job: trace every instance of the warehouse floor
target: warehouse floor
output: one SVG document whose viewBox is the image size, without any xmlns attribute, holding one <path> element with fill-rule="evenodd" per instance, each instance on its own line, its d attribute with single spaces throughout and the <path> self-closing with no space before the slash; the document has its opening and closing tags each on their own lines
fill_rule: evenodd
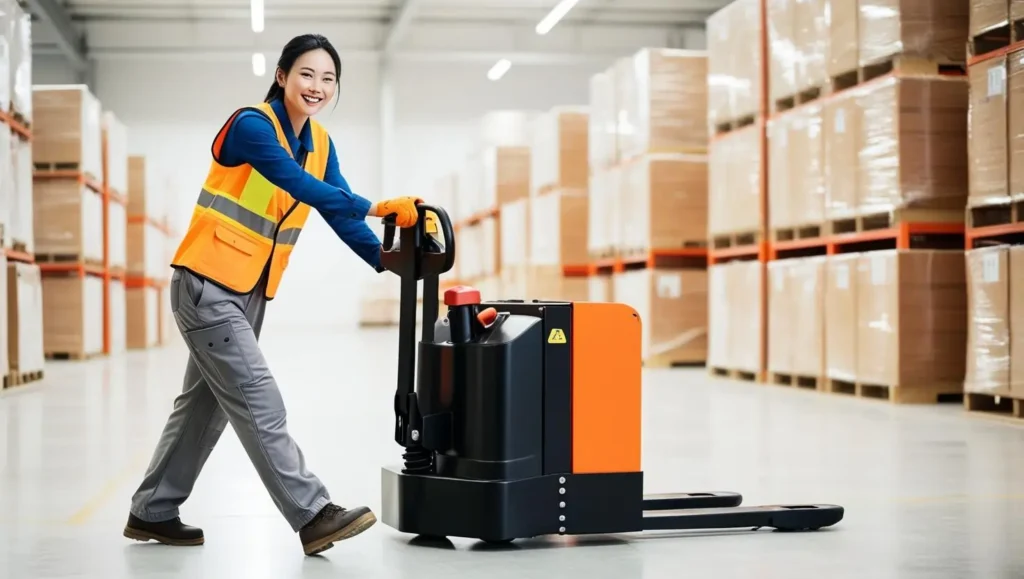
<svg viewBox="0 0 1024 579">
<path fill-rule="evenodd" d="M 847 518 L 834 529 L 811 534 L 734 532 L 690 533 L 670 538 L 606 537 L 583 540 L 531 540 L 506 549 L 485 549 L 455 540 L 454 550 L 413 544 L 382 524 L 316 558 L 304 558 L 297 538 L 277 514 L 232 432 L 226 432 L 183 511 L 185 521 L 205 528 L 207 543 L 200 548 L 175 548 L 132 542 L 120 536 L 128 505 L 179 385 L 186 352 L 177 346 L 105 360 L 49 365 L 43 384 L 3 393 L 0 403 L 0 576 L 5 577 L 367 577 L 545 577 L 553 575 L 599 578 L 694 576 L 816 578 L 1020 577 L 1024 571 L 1024 553 L 1018 548 L 1024 527 L 1024 429 L 989 419 L 964 416 L 959 406 L 909 407 L 710 379 L 703 370 L 646 371 L 644 460 L 648 492 L 734 490 L 744 493 L 747 503 L 832 502 L 846 506 Z M 289 331 L 266 333 L 263 343 L 289 404 L 291 431 L 339 503 L 379 505 L 379 465 L 401 457 L 392 440 L 396 333 L 388 329 L 338 335 Z"/>
</svg>

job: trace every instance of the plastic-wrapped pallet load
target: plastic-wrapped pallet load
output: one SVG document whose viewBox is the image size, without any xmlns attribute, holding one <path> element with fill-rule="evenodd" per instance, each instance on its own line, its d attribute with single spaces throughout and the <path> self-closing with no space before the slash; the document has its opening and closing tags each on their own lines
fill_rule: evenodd
<svg viewBox="0 0 1024 579">
<path fill-rule="evenodd" d="M 759 114 L 762 79 L 761 61 L 762 43 L 753 40 L 761 37 L 760 0 L 735 0 L 710 16 L 707 21 L 709 126 L 713 127 Z"/>
<path fill-rule="evenodd" d="M 837 4 L 828 0 L 789 0 L 795 3 L 794 26 L 794 36 L 798 63 L 795 80 L 797 90 L 803 91 L 816 88 L 824 88 L 829 80 L 827 68 L 829 33 L 828 27 L 830 10 L 830 4 Z"/>
<path fill-rule="evenodd" d="M 79 171 L 100 182 L 103 174 L 102 153 L 101 111 L 99 102 L 86 85 L 37 85 L 32 87 L 33 125 L 33 161 L 36 167 L 44 169 L 69 170 Z"/>
<path fill-rule="evenodd" d="M 992 201 L 1007 200 L 1009 193 L 1009 157 L 1007 133 L 1008 127 L 1007 68 L 1007 57 L 1001 56 L 971 66 L 969 70 L 970 93 L 968 154 L 969 158 L 969 204 L 977 205 Z"/>
<path fill-rule="evenodd" d="M 825 218 L 826 177 L 824 140 L 822 126 L 822 107 L 818 104 L 808 104 L 795 111 L 792 143 L 792 147 L 789 152 L 791 183 L 793 190 L 793 205 L 794 225 L 800 227 L 820 225 Z"/>
<path fill-rule="evenodd" d="M 708 132 L 707 54 L 703 51 L 657 48 L 645 48 L 623 62 L 623 70 L 616 77 L 622 101 L 619 105 L 621 134 L 619 142 L 619 160 L 628 160 L 649 153 L 702 153 L 707 150 Z"/>
<path fill-rule="evenodd" d="M 769 227 L 773 230 L 792 227 L 796 224 L 795 213 L 795 195 L 791 168 L 796 156 L 791 154 L 791 143 L 796 112 L 788 111 L 777 116 L 769 121 L 767 130 L 768 152 L 768 189 Z M 722 207 L 723 212 L 730 206 L 726 205 Z M 715 193 L 720 192 L 721 188 L 716 188 Z"/>
<path fill-rule="evenodd" d="M 729 346 L 734 350 L 731 356 L 733 362 L 732 369 L 755 374 L 760 372 L 762 365 L 762 352 L 764 347 L 763 332 L 764 311 L 761 291 L 765 280 L 765 265 L 758 261 L 737 261 L 729 263 L 729 306 L 732 310 L 729 320 L 731 325 Z"/>
<path fill-rule="evenodd" d="M 148 286 L 143 287 L 133 286 L 128 288 L 126 292 L 127 333 L 127 348 L 132 349 L 144 349 L 156 346 L 159 342 L 159 307 L 160 291 L 156 288 Z"/>
<path fill-rule="evenodd" d="M 42 278 L 44 351 L 48 354 L 66 355 L 75 360 L 102 353 L 104 324 L 103 317 L 103 278 L 91 275 L 47 275 Z"/>
<path fill-rule="evenodd" d="M 710 368 L 726 369 L 731 368 L 733 364 L 734 349 L 731 343 L 731 319 L 733 312 L 730 302 L 730 280 L 731 264 L 727 263 L 709 265 L 708 271 L 708 341 L 707 364 Z"/>
<path fill-rule="evenodd" d="M 1024 194 L 1024 50 L 1018 50 L 1008 54 L 1007 61 L 1007 84 L 1006 89 L 1008 101 L 1008 116 L 1007 123 L 1009 147 L 1009 194 L 1013 196 Z"/>
<path fill-rule="evenodd" d="M 0 191 L 0 245 L 9 249 L 12 245 L 12 224 L 15 187 L 17 180 L 14 172 L 15 160 L 12 150 L 13 141 L 18 138 L 11 130 L 0 130 L 0 170 Z"/>
<path fill-rule="evenodd" d="M 14 22 L 14 14 L 12 7 L 14 0 L 0 0 L 0 110 L 10 111 L 12 107 L 12 84 L 14 80 L 13 44 Z"/>
<path fill-rule="evenodd" d="M 530 195 L 530 149 L 526 147 L 497 147 L 485 149 L 482 153 L 483 171 L 483 186 L 480 202 L 480 210 L 487 211 L 498 207 L 504 204 Z"/>
<path fill-rule="evenodd" d="M 45 364 L 43 337 L 43 291 L 39 265 L 20 262 L 9 261 L 7 266 L 8 332 L 9 361 L 11 373 L 24 376 L 42 372 Z"/>
<path fill-rule="evenodd" d="M 855 91 L 846 91 L 825 100 L 823 107 L 823 122 L 826 192 L 824 213 L 827 220 L 849 219 L 856 215 L 857 209 L 860 148 L 858 144 L 862 121 L 862 110 L 858 105 L 857 97 Z"/>
<path fill-rule="evenodd" d="M 970 0 L 970 7 L 969 19 L 970 29 L 969 33 L 972 38 L 1006 25 L 1009 21 L 1010 2 L 1006 0 Z M 978 53 L 987 51 L 983 49 Z"/>
<path fill-rule="evenodd" d="M 122 279 L 111 279 L 109 289 L 110 314 L 109 318 L 110 330 L 110 354 L 116 354 L 127 351 L 127 300 L 125 284 Z"/>
<path fill-rule="evenodd" d="M 103 260 L 103 202 L 101 194 L 76 180 L 68 179 L 39 179 L 34 182 L 34 233 L 36 254 L 65 258 L 74 258 L 90 263 L 101 264 Z"/>
<path fill-rule="evenodd" d="M 965 354 L 967 346 L 967 303 L 964 251 L 936 250 L 886 250 L 862 253 L 858 261 L 857 274 L 857 380 L 863 393 L 869 396 L 882 396 L 881 392 L 866 392 L 864 387 L 886 387 L 891 398 L 905 402 L 935 402 L 938 395 L 962 393 L 965 370 Z M 904 304 L 916 304 L 910 309 Z"/>
<path fill-rule="evenodd" d="M 828 4 L 829 17 L 827 23 L 826 71 L 829 76 L 833 78 L 847 76 L 846 86 L 855 84 L 857 71 L 859 65 L 858 2 L 851 0 L 831 0 Z M 841 85 L 836 88 L 846 88 Z"/>
<path fill-rule="evenodd" d="M 33 174 L 33 143 L 19 138 L 11 138 L 11 170 L 14 185 L 9 198 L 11 202 L 10 212 L 9 231 L 13 246 L 17 249 L 31 254 L 35 253 Z"/>
<path fill-rule="evenodd" d="M 611 167 L 592 174 L 590 179 L 588 212 L 589 216 L 588 241 L 588 251 L 592 259 L 603 259 L 615 256 L 619 250 L 623 233 L 624 222 L 622 216 L 623 176 L 621 167 Z"/>
<path fill-rule="evenodd" d="M 126 206 L 112 201 L 108 206 L 109 261 L 111 270 L 126 271 L 128 263 L 127 255 L 128 249 L 127 229 L 128 227 Z M 171 263 L 168 258 L 167 263 Z"/>
<path fill-rule="evenodd" d="M 540 195 L 531 199 L 530 216 L 528 294 L 513 297 L 582 301 L 591 300 L 589 278 L 563 275 L 564 267 L 586 264 L 588 260 L 587 241 L 588 230 L 587 211 L 589 201 L 585 190 L 570 190 L 566 189 Z"/>
<path fill-rule="evenodd" d="M 695 246 L 706 242 L 708 234 L 708 155 L 691 154 L 653 153 L 633 159 L 623 169 L 623 200 L 618 220 L 629 225 L 622 228 L 622 247 L 625 253 L 644 254 L 653 249 L 671 249 Z"/>
<path fill-rule="evenodd" d="M 964 391 L 982 393 L 997 396 L 1009 396 L 1011 392 L 1010 380 L 1011 362 L 1010 292 L 1011 278 L 1010 247 L 1006 245 L 967 250 L 966 262 L 967 274 L 968 320 L 966 373 L 964 381 Z"/>
<path fill-rule="evenodd" d="M 825 282 L 825 256 L 794 258 L 768 262 L 769 295 L 768 300 L 768 368 L 770 372 L 817 379 L 825 375 Z"/>
<path fill-rule="evenodd" d="M 615 301 L 627 304 L 636 310 L 642 322 L 642 356 L 645 361 L 661 364 L 704 362 L 707 357 L 708 293 L 708 272 L 704 269 L 659 268 L 627 271 L 613 274 Z"/>
<path fill-rule="evenodd" d="M 709 235 L 714 236 L 759 232 L 761 227 L 761 188 L 762 183 L 760 133 L 753 127 L 746 127 L 712 141 L 709 162 Z"/>
<path fill-rule="evenodd" d="M 769 74 L 769 96 L 773 102 L 784 98 L 791 97 L 797 92 L 797 70 L 799 58 L 796 43 L 796 0 L 769 0 L 766 4 L 767 11 L 768 43 L 770 59 Z"/>
<path fill-rule="evenodd" d="M 851 383 L 856 382 L 857 368 L 858 294 L 857 273 L 859 253 L 831 255 L 827 258 L 825 268 L 825 308 L 826 314 L 825 335 L 825 373 L 828 379 Z"/>
<path fill-rule="evenodd" d="M 859 0 L 858 27 L 861 66 L 876 64 L 899 54 L 928 58 L 947 63 L 963 63 L 966 59 L 964 46 L 968 37 L 970 14 L 969 3 L 961 1 L 903 0 Z"/>
<path fill-rule="evenodd" d="M 12 17 L 10 23 L 10 81 L 11 99 L 10 104 L 15 116 L 25 123 L 32 124 L 36 123 L 33 94 L 32 23 L 32 14 L 24 10 L 18 2 L 11 2 L 7 5 L 11 10 Z"/>
<path fill-rule="evenodd" d="M 858 198 L 859 214 L 866 215 L 903 208 L 943 211 L 952 219 L 962 218 L 967 199 L 968 181 L 967 155 L 968 83 L 961 77 L 891 77 L 856 89 L 858 104 L 862 111 L 858 144 L 859 153 Z"/>
<path fill-rule="evenodd" d="M 128 157 L 128 200 L 127 215 L 132 216 L 148 216 L 158 220 L 162 213 L 161 209 L 166 205 L 166 192 L 163 188 L 164 183 L 159 172 L 145 156 L 133 155 Z"/>
<path fill-rule="evenodd" d="M 615 97 L 615 71 L 613 66 L 591 77 L 589 83 L 588 163 L 591 171 L 598 171 L 603 170 L 613 165 L 618 161 L 617 154 L 617 124 Z"/>
<path fill-rule="evenodd" d="M 532 145 L 530 149 L 530 190 L 533 195 L 558 189 L 587 189 L 589 171 L 588 158 L 589 116 L 586 107 L 557 107 L 535 118 L 532 129 Z"/>
</svg>

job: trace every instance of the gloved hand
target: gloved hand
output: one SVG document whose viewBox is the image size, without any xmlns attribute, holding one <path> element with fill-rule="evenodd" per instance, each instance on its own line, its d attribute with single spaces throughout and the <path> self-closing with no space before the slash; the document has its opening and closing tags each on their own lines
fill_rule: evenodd
<svg viewBox="0 0 1024 579">
<path fill-rule="evenodd" d="M 412 226 L 416 224 L 418 216 L 417 204 L 423 203 L 423 199 L 411 196 L 405 196 L 376 203 L 371 209 L 371 214 L 377 217 L 386 217 L 395 213 L 395 222 L 397 226 L 403 228 Z"/>
</svg>

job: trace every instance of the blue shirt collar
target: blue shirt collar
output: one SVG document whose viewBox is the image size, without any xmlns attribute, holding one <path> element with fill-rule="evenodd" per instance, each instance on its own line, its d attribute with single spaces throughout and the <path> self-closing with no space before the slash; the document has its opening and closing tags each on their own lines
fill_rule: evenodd
<svg viewBox="0 0 1024 579">
<path fill-rule="evenodd" d="M 301 144 L 303 149 L 308 152 L 313 152 L 314 148 L 311 133 L 310 121 L 308 119 L 301 130 L 299 135 L 296 137 L 282 99 L 278 98 L 270 102 L 272 108 L 277 116 L 278 120 L 281 124 L 293 154 L 297 154 L 298 150 L 297 146 Z"/>
</svg>

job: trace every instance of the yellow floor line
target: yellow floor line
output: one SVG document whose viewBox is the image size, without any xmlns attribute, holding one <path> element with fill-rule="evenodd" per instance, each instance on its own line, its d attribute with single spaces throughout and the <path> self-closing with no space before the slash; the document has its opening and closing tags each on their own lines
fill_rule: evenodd
<svg viewBox="0 0 1024 579">
<path fill-rule="evenodd" d="M 66 523 L 70 525 L 81 525 L 87 522 L 114 494 L 124 483 L 142 467 L 149 453 L 142 451 L 135 455 L 128 465 L 108 480 L 104 487 L 82 507 L 67 519 Z"/>
</svg>

